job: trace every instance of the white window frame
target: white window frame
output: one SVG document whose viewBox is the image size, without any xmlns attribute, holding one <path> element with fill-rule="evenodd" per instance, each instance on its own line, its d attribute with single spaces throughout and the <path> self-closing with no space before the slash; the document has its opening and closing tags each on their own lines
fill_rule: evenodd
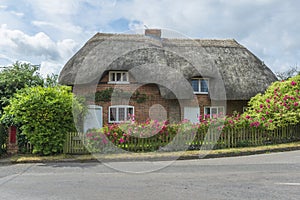
<svg viewBox="0 0 300 200">
<path fill-rule="evenodd" d="M 201 89 L 201 80 L 205 80 L 206 81 L 208 90 L 209 90 L 209 79 L 207 78 L 192 78 L 192 80 L 197 80 L 198 82 L 198 87 L 200 91 L 194 91 L 194 94 L 208 94 L 208 92 L 202 92 Z"/>
<path fill-rule="evenodd" d="M 109 71 L 109 79 L 108 84 L 129 84 L 129 73 L 126 71 Z M 120 73 L 121 73 L 121 80 L 117 81 L 117 74 Z M 125 74 L 127 79 L 128 80 L 124 80 L 123 74 Z M 112 75 L 113 75 L 115 80 L 112 80 Z"/>
<path fill-rule="evenodd" d="M 225 116 L 225 110 L 224 106 L 205 106 L 204 109 L 204 115 L 206 116 L 209 114 L 206 112 L 206 108 L 207 110 L 209 107 L 210 111 L 210 115 L 209 113 L 210 117 L 211 119 L 213 115 L 212 110 L 213 109 L 217 109 L 217 115 L 220 114 L 220 110 L 222 109 L 223 116 Z"/>
<path fill-rule="evenodd" d="M 134 116 L 134 106 L 124 105 L 116 105 L 112 106 L 109 106 L 108 115 L 108 122 L 111 123 L 119 123 L 124 122 L 123 120 L 119 120 L 119 112 L 120 108 L 124 108 L 125 112 L 124 117 L 125 115 L 126 120 L 125 121 L 129 120 L 128 119 L 128 109 L 131 108 L 132 108 L 132 113 Z M 115 115 L 116 120 L 111 120 L 111 108 L 116 108 L 116 117 Z"/>
</svg>

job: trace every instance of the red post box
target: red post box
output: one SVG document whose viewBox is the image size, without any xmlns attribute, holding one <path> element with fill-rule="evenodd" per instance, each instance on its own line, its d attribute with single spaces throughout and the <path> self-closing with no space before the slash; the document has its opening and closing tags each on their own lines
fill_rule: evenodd
<svg viewBox="0 0 300 200">
<path fill-rule="evenodd" d="M 9 141 L 11 144 L 15 144 L 16 143 L 17 135 L 17 128 L 15 126 L 11 126 L 10 128 L 9 135 Z"/>
</svg>

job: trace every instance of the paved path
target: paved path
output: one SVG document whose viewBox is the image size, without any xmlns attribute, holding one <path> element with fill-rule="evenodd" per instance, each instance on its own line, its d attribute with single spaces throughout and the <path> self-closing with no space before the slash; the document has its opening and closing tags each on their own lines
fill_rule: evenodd
<svg viewBox="0 0 300 200">
<path fill-rule="evenodd" d="M 0 166 L 0 200 L 8 200 L 16 199 L 20 200 L 53 199 L 71 200 L 81 199 L 85 200 L 96 199 L 164 199 L 240 199 L 300 199 L 300 151 L 291 151 L 293 152 L 276 153 L 261 155 L 238 157 L 182 161 L 177 161 L 172 164 L 164 162 L 121 162 L 100 164 L 98 163 L 59 163 L 6 165 Z M 163 168 L 154 172 L 144 173 L 128 173 L 117 171 L 113 167 L 119 170 L 123 168 L 132 171 L 137 171 L 158 168 Z"/>
</svg>

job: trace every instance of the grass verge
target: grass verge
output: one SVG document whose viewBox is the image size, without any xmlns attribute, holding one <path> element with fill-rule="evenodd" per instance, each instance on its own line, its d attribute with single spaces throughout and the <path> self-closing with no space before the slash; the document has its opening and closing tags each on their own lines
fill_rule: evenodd
<svg viewBox="0 0 300 200">
<path fill-rule="evenodd" d="M 81 155 L 72 155 L 64 154 L 48 156 L 26 155 L 16 155 L 9 158 L 8 162 L 15 163 L 32 163 L 55 162 L 78 162 L 103 161 L 107 162 L 110 161 L 131 161 L 154 160 L 160 160 L 183 159 L 199 159 L 199 155 L 200 156 L 206 155 L 202 158 L 213 158 L 222 157 L 237 156 L 258 154 L 274 152 L 278 152 L 294 150 L 300 150 L 300 142 L 296 142 L 283 144 L 272 145 L 253 147 L 234 148 L 228 149 L 223 149 L 208 151 L 201 151 L 197 150 L 189 151 L 165 152 L 159 152 L 137 153 L 129 153 L 107 154 Z"/>
</svg>

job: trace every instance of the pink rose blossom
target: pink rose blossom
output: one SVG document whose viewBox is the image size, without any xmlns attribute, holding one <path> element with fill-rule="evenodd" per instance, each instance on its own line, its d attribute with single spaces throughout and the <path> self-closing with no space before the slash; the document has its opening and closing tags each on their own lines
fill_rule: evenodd
<svg viewBox="0 0 300 200">
<path fill-rule="evenodd" d="M 295 86 L 297 83 L 294 81 L 292 81 L 291 84 L 293 86 Z"/>
<path fill-rule="evenodd" d="M 120 138 L 119 140 L 119 144 L 120 142 L 121 144 L 125 142 L 126 141 L 122 138 Z"/>
</svg>

